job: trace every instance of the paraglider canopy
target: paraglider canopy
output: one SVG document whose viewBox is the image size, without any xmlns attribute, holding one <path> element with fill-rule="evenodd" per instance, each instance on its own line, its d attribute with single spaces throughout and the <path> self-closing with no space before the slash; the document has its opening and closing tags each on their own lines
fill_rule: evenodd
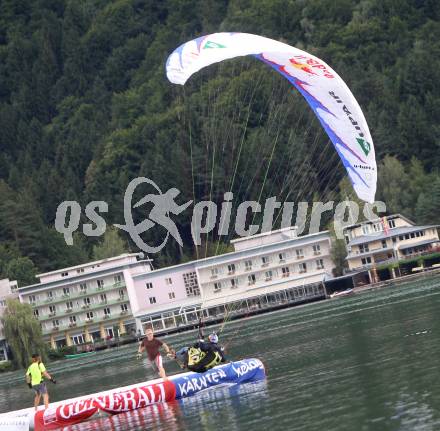
<svg viewBox="0 0 440 431">
<path fill-rule="evenodd" d="M 252 55 L 270 66 L 282 75 L 301 93 L 315 113 L 330 138 L 344 165 L 352 183 L 355 191 L 360 199 L 372 203 L 376 193 L 377 171 L 374 147 L 368 126 L 359 104 L 341 77 L 323 61 L 309 53 L 283 43 L 264 37 L 243 33 L 215 33 L 186 42 L 175 50 L 168 58 L 166 65 L 167 78 L 173 83 L 184 85 L 191 75 L 203 68 L 214 63 L 240 56 Z"/>
</svg>

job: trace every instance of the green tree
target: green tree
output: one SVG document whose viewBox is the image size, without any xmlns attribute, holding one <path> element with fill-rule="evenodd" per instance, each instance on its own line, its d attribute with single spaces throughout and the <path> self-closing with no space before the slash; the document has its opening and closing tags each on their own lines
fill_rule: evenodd
<svg viewBox="0 0 440 431">
<path fill-rule="evenodd" d="M 41 327 L 37 319 L 34 317 L 31 305 L 21 303 L 17 300 L 13 299 L 7 299 L 6 304 L 6 309 L 2 318 L 2 322 L 4 327 L 5 338 L 7 339 L 13 354 L 13 361 L 16 367 L 25 367 L 29 364 L 32 354 L 38 352 L 44 358 L 46 354 L 46 347 L 43 340 Z"/>
<path fill-rule="evenodd" d="M 431 185 L 429 193 L 427 192 L 420 194 L 420 195 L 417 201 L 416 210 L 417 221 L 421 223 L 430 224 L 440 224 L 440 175 Z"/>
<path fill-rule="evenodd" d="M 123 239 L 120 236 L 118 230 L 114 227 L 109 227 L 103 237 L 101 243 L 93 247 L 93 259 L 98 260 L 108 258 L 122 254 L 127 252 L 128 250 L 127 246 Z"/>
</svg>

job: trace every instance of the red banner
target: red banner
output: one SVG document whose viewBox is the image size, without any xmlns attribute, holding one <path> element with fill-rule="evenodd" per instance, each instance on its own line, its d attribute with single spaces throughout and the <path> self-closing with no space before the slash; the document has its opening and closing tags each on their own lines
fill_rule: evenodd
<svg viewBox="0 0 440 431">
<path fill-rule="evenodd" d="M 112 414 L 116 414 L 141 408 L 157 403 L 167 402 L 175 399 L 176 395 L 176 390 L 174 384 L 170 381 L 165 381 L 160 383 L 144 386 L 135 387 L 131 389 L 121 392 L 116 391 L 105 395 L 89 398 L 68 403 L 55 407 L 50 407 L 44 411 L 40 411 L 35 414 L 35 431 L 51 430 L 85 421 L 95 414 L 99 410 Z"/>
<path fill-rule="evenodd" d="M 85 421 L 97 412 L 98 410 L 94 402 L 94 398 L 89 398 L 65 404 L 55 407 L 50 407 L 43 411 L 38 411 L 35 415 L 34 422 L 35 420 L 35 431 L 39 431 L 55 429 L 68 425 L 70 425 Z"/>
<path fill-rule="evenodd" d="M 152 404 L 170 401 L 175 399 L 176 392 L 174 384 L 169 381 L 164 381 L 166 382 L 146 386 L 138 387 L 122 392 L 117 392 L 101 396 L 95 397 L 95 404 L 99 409 L 112 414 L 116 414 L 145 407 Z"/>
</svg>

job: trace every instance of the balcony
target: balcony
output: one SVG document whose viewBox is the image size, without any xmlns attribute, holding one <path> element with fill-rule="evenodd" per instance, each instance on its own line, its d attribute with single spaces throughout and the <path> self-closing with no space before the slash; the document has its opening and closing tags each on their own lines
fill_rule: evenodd
<svg viewBox="0 0 440 431">
<path fill-rule="evenodd" d="M 98 309 L 106 306 L 120 304 L 126 302 L 128 303 L 128 299 L 123 301 L 121 298 L 116 298 L 118 299 L 109 300 L 105 303 L 100 303 L 80 306 L 82 307 L 74 309 L 68 309 L 61 311 L 56 312 L 57 317 L 62 317 L 67 315 L 71 315 L 72 313 L 79 314 L 84 313 L 85 311 Z M 49 314 L 45 315 L 41 315 L 38 319 L 40 321 L 48 320 L 54 317 Z"/>
<path fill-rule="evenodd" d="M 84 296 L 88 295 L 92 296 L 93 294 L 111 291 L 120 288 L 125 287 L 125 282 L 117 282 L 117 283 L 105 285 L 99 288 L 92 288 L 90 287 L 85 291 L 72 292 L 68 295 L 63 294 L 59 296 L 56 296 L 30 304 L 35 307 L 38 306 L 43 306 L 49 303 L 56 303 L 63 302 L 67 300 L 75 299 L 84 297 Z"/>
</svg>

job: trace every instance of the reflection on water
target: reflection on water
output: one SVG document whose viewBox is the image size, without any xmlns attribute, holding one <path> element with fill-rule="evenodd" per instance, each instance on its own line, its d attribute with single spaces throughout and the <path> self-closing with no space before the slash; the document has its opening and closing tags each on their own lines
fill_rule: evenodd
<svg viewBox="0 0 440 431">
<path fill-rule="evenodd" d="M 268 375 L 266 383 L 242 385 L 205 392 L 192 398 L 78 425 L 73 430 L 116 430 L 139 431 L 144 429 L 181 431 L 186 429 L 271 431 L 284 430 L 307 431 L 321 430 L 332 431 L 440 431 L 440 375 L 438 371 L 440 352 L 440 278 L 365 293 L 290 309 L 268 315 L 228 323 L 222 335 L 223 340 L 233 339 L 228 348 L 228 357 L 235 359 L 256 357 L 264 361 Z M 154 378 L 153 372 L 136 359 L 136 345 L 130 345 L 113 351 L 96 353 L 95 357 L 49 364 L 59 383 L 49 386 L 52 401 L 56 401 L 140 382 Z M 24 383 L 23 372 L 0 376 L 0 412 L 31 406 L 33 395 Z M 196 332 L 169 337 L 165 341 L 175 348 L 195 341 Z M 175 362 L 167 361 L 165 365 L 169 374 L 181 372 Z"/>
<path fill-rule="evenodd" d="M 241 415 L 244 408 L 251 408 L 267 401 L 267 388 L 266 381 L 239 385 L 217 387 L 201 392 L 194 396 L 170 403 L 158 404 L 141 409 L 91 421 L 64 428 L 65 431 L 88 431 L 109 430 L 113 431 L 138 430 L 164 430 L 175 431 L 185 429 L 209 430 L 218 429 L 237 430 L 243 422 Z"/>
</svg>

